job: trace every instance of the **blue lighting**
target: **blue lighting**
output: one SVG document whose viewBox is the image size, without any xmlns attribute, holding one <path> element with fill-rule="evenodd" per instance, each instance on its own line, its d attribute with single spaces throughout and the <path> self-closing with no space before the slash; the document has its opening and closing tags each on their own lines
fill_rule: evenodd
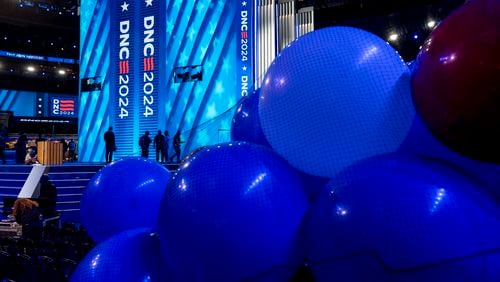
<svg viewBox="0 0 500 282">
<path fill-rule="evenodd" d="M 80 161 L 102 161 L 104 157 L 104 142 L 97 142 L 109 126 L 114 126 L 117 139 L 116 158 L 139 154 L 138 138 L 145 131 L 168 130 L 172 136 L 179 129 L 182 134 L 182 156 L 197 148 L 229 140 L 229 131 L 236 104 L 241 96 L 241 76 L 246 75 L 250 85 L 252 65 L 243 61 L 239 56 L 241 40 L 241 10 L 248 9 L 248 22 L 250 26 L 253 21 L 251 8 L 244 7 L 236 1 L 154 1 L 132 0 L 127 1 L 83 0 L 81 7 L 81 57 L 80 78 L 102 77 L 102 89 L 98 92 L 81 92 L 80 125 Z M 204 70 L 202 79 L 181 83 L 175 83 L 172 75 L 176 68 L 199 66 Z M 151 31 L 155 51 L 153 60 L 145 61 L 144 53 L 145 43 L 144 19 L 154 16 L 154 33 Z M 154 80 L 150 86 L 143 80 L 148 68 L 154 68 L 154 76 L 147 76 Z M 120 58 L 121 43 L 127 45 L 129 56 Z M 151 89 L 152 97 L 144 95 L 145 90 Z M 248 39 L 253 38 L 251 30 L 248 26 Z M 151 111 L 147 112 L 144 108 L 151 103 Z M 148 4 L 159 6 L 151 10 Z M 122 87 L 126 79 L 128 90 Z M 252 61 L 249 53 L 247 60 Z"/>
</svg>

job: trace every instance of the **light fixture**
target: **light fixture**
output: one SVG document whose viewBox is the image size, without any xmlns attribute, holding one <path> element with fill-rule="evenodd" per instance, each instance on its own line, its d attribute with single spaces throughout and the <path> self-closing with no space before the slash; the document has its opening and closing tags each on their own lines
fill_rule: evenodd
<svg viewBox="0 0 500 282">
<path fill-rule="evenodd" d="M 388 40 L 392 42 L 397 41 L 399 36 L 398 35 L 397 33 L 393 33 L 389 35 Z"/>
<path fill-rule="evenodd" d="M 33 66 L 27 66 L 26 70 L 29 72 L 34 72 L 35 71 L 35 67 Z"/>
<path fill-rule="evenodd" d="M 65 75 L 66 73 L 66 71 L 62 69 L 59 69 L 58 72 L 59 75 Z"/>
<path fill-rule="evenodd" d="M 433 28 L 436 26 L 436 22 L 433 20 L 429 20 L 427 23 L 427 27 L 432 29 Z"/>
</svg>

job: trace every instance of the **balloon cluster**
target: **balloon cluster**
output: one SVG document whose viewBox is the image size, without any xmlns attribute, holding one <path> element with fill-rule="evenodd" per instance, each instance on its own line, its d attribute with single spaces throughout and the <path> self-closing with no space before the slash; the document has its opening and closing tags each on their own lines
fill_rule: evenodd
<svg viewBox="0 0 500 282">
<path fill-rule="evenodd" d="M 493 0 L 473 0 L 467 2 L 438 26 L 425 43 L 411 71 L 393 48 L 377 36 L 355 28 L 335 27 L 318 30 L 298 38 L 275 59 L 265 75 L 262 87 L 241 101 L 232 123 L 232 142 L 203 147 L 184 161 L 173 177 L 154 170 L 146 160 L 136 160 L 126 171 L 106 167 L 94 178 L 82 200 L 82 221 L 96 241 L 102 241 L 81 263 L 73 276 L 73 281 L 288 281 L 306 273 L 308 281 L 500 281 L 500 212 L 499 103 L 498 76 L 500 37 L 498 31 L 499 3 Z M 100 197 L 107 197 L 108 203 L 100 202 Z M 141 220 L 131 213 L 141 213 Z"/>
</svg>

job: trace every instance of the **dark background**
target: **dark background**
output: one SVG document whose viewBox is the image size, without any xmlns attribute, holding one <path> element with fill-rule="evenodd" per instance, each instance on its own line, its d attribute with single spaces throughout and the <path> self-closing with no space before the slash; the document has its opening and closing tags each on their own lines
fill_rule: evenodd
<svg viewBox="0 0 500 282">
<path fill-rule="evenodd" d="M 33 91 L 40 91 L 78 95 L 79 23 L 79 0 L 23 0 L 21 1 L 2 1 L 0 12 L 0 50 L 29 54 L 66 58 L 77 60 L 75 64 L 55 63 L 0 57 L 0 89 L 13 89 Z M 431 19 L 437 23 L 447 16 L 450 12 L 463 3 L 464 0 L 304 0 L 296 0 L 297 8 L 311 5 L 315 7 L 315 29 L 338 25 L 357 27 L 371 32 L 388 41 L 390 34 L 397 33 L 398 39 L 389 43 L 397 49 L 405 61 L 409 62 L 415 59 L 421 45 L 432 30 L 427 24 Z M 36 72 L 27 71 L 27 65 L 35 66 Z M 64 75 L 57 73 L 61 69 L 65 71 Z"/>
</svg>

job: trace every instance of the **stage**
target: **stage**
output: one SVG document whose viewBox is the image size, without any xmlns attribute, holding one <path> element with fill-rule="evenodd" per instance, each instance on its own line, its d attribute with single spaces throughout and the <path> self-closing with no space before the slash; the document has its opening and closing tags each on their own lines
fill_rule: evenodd
<svg viewBox="0 0 500 282">
<path fill-rule="evenodd" d="M 47 166 L 49 179 L 57 187 L 57 200 L 56 209 L 61 215 L 62 222 L 72 222 L 79 223 L 80 199 L 87 184 L 91 180 L 95 173 L 105 166 L 106 162 L 80 162 L 76 161 L 72 162 L 65 161 L 62 165 L 51 165 Z M 7 164 L 0 166 L 0 208 L 6 213 L 10 213 L 4 209 L 4 199 L 9 199 L 16 198 L 26 182 L 34 165 L 30 165 L 16 164 L 14 158 L 13 151 L 6 151 L 7 159 Z M 180 164 L 174 163 L 161 164 L 171 172 L 175 171 Z"/>
</svg>

